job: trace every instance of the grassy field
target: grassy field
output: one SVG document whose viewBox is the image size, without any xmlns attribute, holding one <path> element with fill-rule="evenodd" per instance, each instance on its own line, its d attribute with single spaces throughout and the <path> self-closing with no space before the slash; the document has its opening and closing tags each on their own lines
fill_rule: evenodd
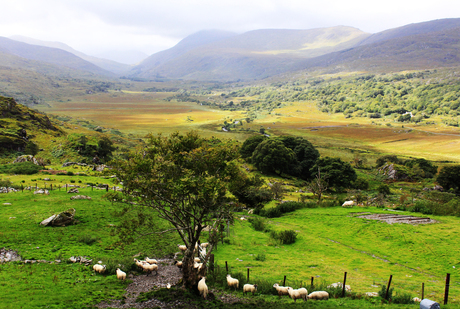
<svg viewBox="0 0 460 309">
<path fill-rule="evenodd" d="M 451 273 L 451 283 L 449 297 L 450 302 L 460 305 L 460 275 L 457 270 L 460 266 L 459 254 L 460 248 L 457 244 L 459 219 L 450 217 L 431 217 L 438 223 L 425 225 L 389 224 L 377 221 L 356 218 L 356 212 L 389 213 L 375 208 L 345 209 L 335 208 L 302 209 L 282 217 L 266 220 L 266 224 L 273 230 L 295 230 L 298 234 L 296 243 L 289 245 L 281 245 L 269 237 L 269 233 L 255 231 L 247 220 L 236 220 L 235 226 L 230 229 L 230 243 L 218 246 L 216 256 L 219 266 L 224 267 L 227 260 L 232 275 L 239 272 L 245 276 L 249 267 L 251 280 L 265 280 L 282 283 L 284 276 L 287 276 L 286 284 L 297 288 L 301 285 L 309 288 L 313 276 L 315 285 L 322 286 L 337 282 L 343 282 L 344 272 L 347 272 L 347 284 L 351 285 L 353 291 L 361 294 L 379 291 L 382 285 L 387 285 L 389 277 L 393 275 L 392 285 L 397 293 L 409 293 L 414 297 L 421 297 L 421 285 L 425 282 L 425 297 L 435 300 L 442 303 L 446 273 Z"/>
</svg>

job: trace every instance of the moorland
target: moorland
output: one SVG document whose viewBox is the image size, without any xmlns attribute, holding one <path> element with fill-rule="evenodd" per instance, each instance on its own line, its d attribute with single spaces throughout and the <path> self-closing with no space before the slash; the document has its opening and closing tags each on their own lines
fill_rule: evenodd
<svg viewBox="0 0 460 309">
<path fill-rule="evenodd" d="M 1 247 L 17 251 L 22 260 L 0 264 L 1 308 L 73 308 L 128 305 L 196 308 L 209 307 L 281 307 L 416 308 L 411 298 L 424 296 L 443 304 L 447 273 L 451 278 L 447 309 L 460 306 L 460 285 L 457 236 L 460 211 L 458 168 L 460 151 L 458 121 L 460 101 L 457 53 L 458 20 L 442 20 L 411 25 L 372 35 L 348 27 L 276 34 L 283 40 L 264 49 L 249 45 L 257 37 L 264 42 L 271 31 L 258 31 L 240 36 L 228 33 L 200 33 L 181 42 L 175 48 L 156 54 L 119 78 L 108 65 L 101 69 L 60 51 L 35 53 L 32 60 L 18 49 L 32 47 L 4 40 L 10 45 L 1 49 L 0 187 L 9 188 L 0 195 Z M 224 221 L 217 238 L 212 232 L 202 232 L 200 241 L 214 243 L 214 271 L 208 270 L 207 280 L 212 296 L 208 301 L 181 289 L 182 284 L 174 282 L 171 290 L 160 285 L 142 294 L 128 295 L 125 290 L 131 284 L 165 276 L 161 268 L 180 272 L 171 263 L 182 258 L 176 245 L 184 241 L 177 232 L 160 233 L 174 226 L 155 215 L 147 220 L 142 216 L 127 221 L 123 201 L 114 195 L 130 189 L 129 177 L 123 178 L 116 162 L 127 162 L 137 151 L 157 151 L 148 135 L 174 136 L 175 132 L 200 135 L 211 154 L 218 145 L 242 154 L 234 161 L 247 186 L 226 181 L 231 216 Z M 287 297 L 278 298 L 273 283 L 329 291 L 331 300 L 296 303 Z M 76 210 L 75 224 L 53 227 L 39 225 L 45 218 L 71 208 Z M 137 269 L 134 260 L 152 256 L 160 260 L 160 274 L 147 276 Z M 427 222 L 391 223 L 359 217 L 363 214 L 413 216 Z M 260 286 L 257 294 L 244 296 L 241 287 L 248 277 Z M 352 289 L 342 298 L 342 290 L 328 287 L 331 283 L 344 281 L 344 272 Z M 225 284 L 227 271 L 240 280 L 240 290 L 234 291 Z M 74 187 L 92 200 L 71 200 L 68 191 Z M 128 234 L 148 221 L 148 237 Z M 255 62 L 235 68 L 240 56 L 249 54 Z M 34 156 L 36 163 L 11 163 L 21 155 Z M 89 265 L 69 262 L 69 258 L 83 256 L 93 260 Z M 91 266 L 100 261 L 108 268 L 104 274 L 95 273 Z M 127 282 L 118 280 L 115 273 L 118 266 L 129 274 Z M 174 186 L 185 191 L 190 177 Z M 211 75 L 205 74 L 211 63 L 219 63 Z M 355 202 L 352 208 L 340 207 L 346 200 Z M 392 292 L 384 299 L 390 276 Z M 49 189 L 49 194 L 33 194 L 40 189 Z M 376 297 L 368 297 L 367 292 L 382 292 Z M 328 41 L 332 32 L 337 35 L 335 42 Z M 236 50 L 220 52 L 231 44 Z M 200 59 L 212 59 L 204 65 Z M 94 166 L 108 165 L 96 171 Z"/>
</svg>

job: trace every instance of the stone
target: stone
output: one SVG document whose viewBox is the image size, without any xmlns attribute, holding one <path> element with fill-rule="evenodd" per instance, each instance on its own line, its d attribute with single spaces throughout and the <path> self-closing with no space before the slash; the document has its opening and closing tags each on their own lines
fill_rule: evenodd
<svg viewBox="0 0 460 309">
<path fill-rule="evenodd" d="M 42 194 L 49 195 L 49 191 L 45 189 L 41 189 L 33 192 L 35 193 L 33 194 Z"/>
<path fill-rule="evenodd" d="M 71 188 L 70 191 L 69 189 L 67 193 L 72 193 L 70 194 L 75 193 L 79 193 L 79 190 L 76 188 Z"/>
<path fill-rule="evenodd" d="M 74 208 L 72 208 L 55 215 L 57 214 L 55 214 L 47 219 L 43 220 L 40 224 L 46 226 L 64 226 L 73 224 L 76 211 Z"/>
<path fill-rule="evenodd" d="M 74 200 L 84 199 L 91 200 L 91 197 L 82 195 L 75 195 L 77 196 L 73 196 L 69 199 Z"/>
</svg>

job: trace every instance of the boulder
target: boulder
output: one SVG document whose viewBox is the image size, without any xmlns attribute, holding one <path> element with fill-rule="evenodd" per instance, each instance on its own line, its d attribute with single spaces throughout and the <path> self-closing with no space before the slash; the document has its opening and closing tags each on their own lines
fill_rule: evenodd
<svg viewBox="0 0 460 309">
<path fill-rule="evenodd" d="M 21 256 L 17 253 L 19 252 L 10 249 L 4 248 L 0 248 L 0 263 L 15 261 L 19 261 L 21 260 Z"/>
<path fill-rule="evenodd" d="M 39 165 L 40 165 L 37 160 L 36 158 L 31 155 L 21 155 L 23 156 L 19 156 L 12 162 L 14 163 L 31 162 L 34 164 Z"/>
<path fill-rule="evenodd" d="M 74 208 L 71 208 L 56 215 L 56 214 L 42 221 L 40 224 L 46 226 L 64 226 L 73 224 L 76 211 Z"/>
<path fill-rule="evenodd" d="M 91 197 L 82 195 L 75 195 L 77 196 L 73 196 L 69 199 L 74 200 L 84 199 L 91 200 Z"/>
<path fill-rule="evenodd" d="M 72 193 L 70 194 L 75 193 L 79 193 L 79 190 L 76 188 L 71 188 L 70 191 L 69 189 L 67 193 Z"/>
<path fill-rule="evenodd" d="M 33 194 L 44 194 L 49 195 L 49 191 L 45 189 L 41 189 L 33 192 L 35 193 Z"/>
</svg>

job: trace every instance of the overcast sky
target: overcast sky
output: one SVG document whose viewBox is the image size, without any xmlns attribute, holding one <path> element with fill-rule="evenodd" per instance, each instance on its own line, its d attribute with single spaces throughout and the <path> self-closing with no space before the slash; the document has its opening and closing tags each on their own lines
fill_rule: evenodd
<svg viewBox="0 0 460 309">
<path fill-rule="evenodd" d="M 409 24 L 437 19 L 460 17 L 460 0 L 388 0 L 384 1 L 364 0 L 160 0 L 0 0 L 0 36 L 21 35 L 41 40 L 62 42 L 89 55 L 95 55 L 111 50 L 125 51 L 130 50 L 141 51 L 149 55 L 173 46 L 184 37 L 201 30 L 210 29 L 226 30 L 240 33 L 251 30 L 271 28 L 286 29 L 309 29 L 342 25 L 356 27 L 363 31 L 372 33 Z"/>
</svg>

